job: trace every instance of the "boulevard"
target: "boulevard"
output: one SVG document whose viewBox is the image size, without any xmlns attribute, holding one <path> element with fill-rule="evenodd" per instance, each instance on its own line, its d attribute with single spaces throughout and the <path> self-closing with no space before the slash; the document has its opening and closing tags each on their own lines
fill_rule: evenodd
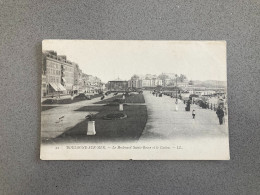
<svg viewBox="0 0 260 195">
<path fill-rule="evenodd" d="M 197 105 L 191 103 L 191 111 L 185 111 L 185 105 L 182 100 L 178 100 L 178 110 L 176 111 L 175 99 L 168 96 L 158 97 L 147 92 L 144 92 L 144 96 L 146 103 L 148 114 L 148 120 L 146 126 L 140 140 L 151 139 L 166 139 L 185 138 L 208 137 L 228 137 L 228 124 L 227 119 L 224 125 L 219 125 L 218 119 L 216 114 L 213 110 L 207 109 L 203 109 Z M 196 114 L 195 119 L 192 119 L 192 110 L 195 110 Z"/>
<path fill-rule="evenodd" d="M 178 110 L 176 110 L 175 98 L 173 98 L 164 95 L 161 97 L 153 95 L 148 91 L 144 91 L 143 94 L 145 103 L 128 103 L 129 106 L 138 105 L 146 106 L 147 112 L 147 119 L 146 124 L 140 136 L 135 134 L 133 137 L 137 137 L 139 141 L 144 141 L 158 139 L 172 140 L 177 139 L 215 138 L 224 138 L 228 137 L 228 127 L 227 116 L 224 125 L 219 125 L 218 119 L 215 111 L 208 109 L 203 109 L 197 105 L 191 103 L 191 111 L 185 111 L 185 105 L 182 100 L 178 100 Z M 96 115 L 99 111 L 98 110 L 88 111 L 76 111 L 84 107 L 96 106 L 100 108 L 106 104 L 99 103 L 100 97 L 89 100 L 85 100 L 70 104 L 52 104 L 53 108 L 48 110 L 42 111 L 42 139 L 47 140 L 55 138 L 65 133 L 80 123 L 86 120 L 86 116 L 91 113 Z M 83 140 L 88 140 L 86 134 L 78 135 Z M 113 94 L 109 94 L 105 99 L 106 100 L 113 98 Z M 192 118 L 192 110 L 195 110 L 196 114 L 195 119 Z M 118 97 L 122 97 L 122 93 L 115 96 Z M 96 140 L 93 136 L 91 140 Z M 64 139 L 69 139 L 69 137 L 65 137 Z M 97 133 L 100 129 L 96 129 Z M 116 120 L 114 124 L 118 123 Z"/>
</svg>

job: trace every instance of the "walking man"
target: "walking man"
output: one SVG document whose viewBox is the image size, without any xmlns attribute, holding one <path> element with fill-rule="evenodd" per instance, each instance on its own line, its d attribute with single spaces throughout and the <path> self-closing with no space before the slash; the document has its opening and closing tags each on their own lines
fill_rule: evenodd
<svg viewBox="0 0 260 195">
<path fill-rule="evenodd" d="M 221 106 L 220 105 L 217 109 L 216 113 L 219 119 L 219 124 L 222 125 L 223 123 L 224 112 Z"/>
<path fill-rule="evenodd" d="M 195 109 L 194 111 L 193 109 L 192 114 L 193 119 L 195 119 Z"/>
</svg>

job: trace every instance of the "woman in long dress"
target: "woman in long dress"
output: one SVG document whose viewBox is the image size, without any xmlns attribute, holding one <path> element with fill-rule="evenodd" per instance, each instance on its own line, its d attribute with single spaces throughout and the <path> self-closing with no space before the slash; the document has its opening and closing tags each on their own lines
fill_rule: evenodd
<svg viewBox="0 0 260 195">
<path fill-rule="evenodd" d="M 175 106 L 175 110 L 178 111 L 178 99 L 176 97 Z"/>
</svg>

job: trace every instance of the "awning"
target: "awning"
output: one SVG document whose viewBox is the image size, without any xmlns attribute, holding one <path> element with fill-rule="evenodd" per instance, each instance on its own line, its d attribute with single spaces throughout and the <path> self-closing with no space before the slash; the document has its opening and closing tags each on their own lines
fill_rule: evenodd
<svg viewBox="0 0 260 195">
<path fill-rule="evenodd" d="M 65 91 L 67 90 L 63 87 L 65 86 L 63 86 L 59 83 L 57 83 L 58 90 L 61 91 Z"/>
<path fill-rule="evenodd" d="M 56 83 L 49 83 L 51 86 L 55 91 L 59 91 L 58 86 L 57 87 Z"/>
</svg>

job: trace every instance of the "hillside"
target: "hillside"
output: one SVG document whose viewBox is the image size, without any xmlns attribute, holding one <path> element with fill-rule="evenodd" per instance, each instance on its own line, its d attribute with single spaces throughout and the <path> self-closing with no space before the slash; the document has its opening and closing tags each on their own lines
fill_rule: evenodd
<svg viewBox="0 0 260 195">
<path fill-rule="evenodd" d="M 227 82 L 225 81 L 221 81 L 211 80 L 203 81 L 195 80 L 194 82 L 193 80 L 194 86 L 199 87 L 227 87 Z"/>
</svg>

